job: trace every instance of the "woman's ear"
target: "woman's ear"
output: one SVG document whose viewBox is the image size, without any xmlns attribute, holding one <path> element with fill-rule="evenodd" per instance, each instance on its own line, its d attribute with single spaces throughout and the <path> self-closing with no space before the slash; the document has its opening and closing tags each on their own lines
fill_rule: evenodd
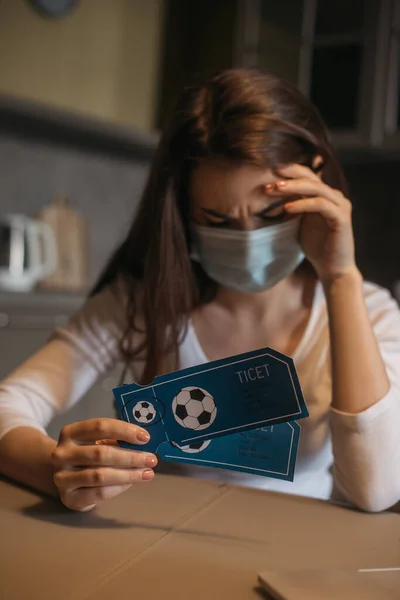
<svg viewBox="0 0 400 600">
<path fill-rule="evenodd" d="M 317 155 L 313 158 L 312 165 L 312 169 L 316 175 L 317 174 L 320 177 L 322 177 L 322 171 L 324 164 L 324 160 L 322 156 L 321 155 Z"/>
</svg>

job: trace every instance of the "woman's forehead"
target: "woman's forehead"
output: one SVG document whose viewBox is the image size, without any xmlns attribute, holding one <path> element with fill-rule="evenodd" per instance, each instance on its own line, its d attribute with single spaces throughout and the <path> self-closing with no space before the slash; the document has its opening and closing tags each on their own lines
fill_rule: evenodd
<svg viewBox="0 0 400 600">
<path fill-rule="evenodd" d="M 244 163 L 236 163 L 232 161 L 216 160 L 203 160 L 197 164 L 193 171 L 190 183 L 191 193 L 192 199 L 200 201 L 206 196 L 211 194 L 215 197 L 221 195 L 225 197 L 227 193 L 232 198 L 262 192 L 266 185 L 277 180 L 277 176 L 268 168 L 263 168 Z"/>
</svg>

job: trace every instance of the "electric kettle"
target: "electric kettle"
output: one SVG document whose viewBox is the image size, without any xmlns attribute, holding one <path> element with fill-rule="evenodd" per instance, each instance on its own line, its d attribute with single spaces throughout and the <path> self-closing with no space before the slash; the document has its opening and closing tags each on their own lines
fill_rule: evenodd
<svg viewBox="0 0 400 600">
<path fill-rule="evenodd" d="M 57 250 L 54 232 L 50 226 L 23 215 L 17 214 L 0 215 L 0 290 L 24 292 L 31 291 L 41 279 L 51 274 L 57 266 Z"/>
</svg>

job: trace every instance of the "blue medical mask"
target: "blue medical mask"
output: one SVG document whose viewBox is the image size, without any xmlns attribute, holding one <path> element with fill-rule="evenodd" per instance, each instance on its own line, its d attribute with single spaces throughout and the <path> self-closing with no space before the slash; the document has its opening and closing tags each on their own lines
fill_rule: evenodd
<svg viewBox="0 0 400 600">
<path fill-rule="evenodd" d="M 214 281 L 227 288 L 244 293 L 252 293 L 264 291 L 270 288 L 293 272 L 304 258 L 299 241 L 299 234 L 300 218 L 295 218 L 285 222 L 254 230 L 233 230 L 192 224 L 192 242 L 191 257 L 200 262 L 204 270 Z"/>
</svg>

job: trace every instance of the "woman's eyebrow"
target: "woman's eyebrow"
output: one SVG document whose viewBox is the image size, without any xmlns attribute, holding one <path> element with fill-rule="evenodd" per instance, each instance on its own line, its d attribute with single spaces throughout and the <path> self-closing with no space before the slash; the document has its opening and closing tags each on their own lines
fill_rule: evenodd
<svg viewBox="0 0 400 600">
<path fill-rule="evenodd" d="M 280 199 L 280 200 L 273 203 L 264 208 L 263 210 L 258 213 L 257 212 L 257 216 L 263 216 L 269 212 L 278 208 L 285 205 L 287 203 L 288 203 L 288 197 Z"/>
</svg>

